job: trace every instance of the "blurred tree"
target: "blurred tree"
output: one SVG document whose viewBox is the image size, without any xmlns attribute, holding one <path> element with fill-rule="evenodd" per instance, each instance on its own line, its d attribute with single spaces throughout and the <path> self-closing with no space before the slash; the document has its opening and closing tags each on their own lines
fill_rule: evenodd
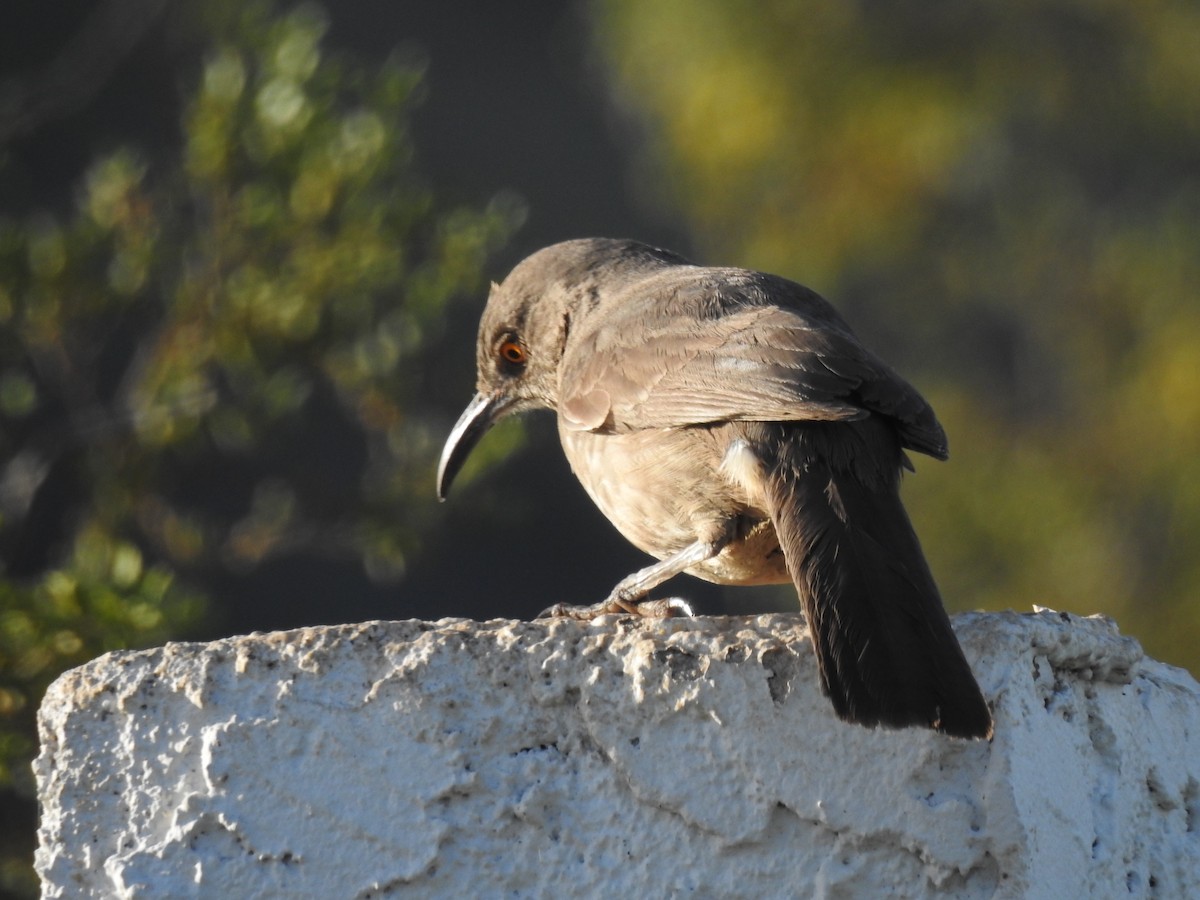
<svg viewBox="0 0 1200 900">
<path fill-rule="evenodd" d="M 1157 657 L 1200 670 L 1200 213 L 1200 8 L 1187 0 L 1145 4 L 983 0 L 973 3 L 708 0 L 594 0 L 591 8 L 599 51 L 623 104 L 640 121 L 647 141 L 645 193 L 676 205 L 691 222 L 705 262 L 740 263 L 787 274 L 833 297 L 861 332 L 929 395 L 951 435 L 952 463 L 909 481 L 912 511 L 948 600 L 956 608 L 1041 605 L 1113 615 Z"/>
<path fill-rule="evenodd" d="M 265 4 L 207 3 L 184 9 L 210 44 L 186 108 L 181 147 L 155 157 L 122 148 L 93 164 L 71 211 L 42 211 L 24 220 L 0 219 L 0 552 L 0 806 L 0 891 L 36 892 L 28 862 L 34 821 L 29 763 L 36 747 L 34 712 L 45 686 L 62 670 L 112 648 L 158 643 L 197 624 L 206 604 L 188 576 L 208 566 L 251 567 L 275 555 L 302 551 L 358 557 L 373 575 L 400 573 L 429 523 L 438 435 L 430 432 L 429 367 L 451 298 L 479 289 L 483 264 L 523 215 L 519 202 L 500 196 L 484 210 L 440 210 L 414 171 L 408 119 L 421 88 L 421 65 L 396 56 L 375 72 L 321 51 L 324 15 L 311 5 L 277 16 Z"/>
</svg>

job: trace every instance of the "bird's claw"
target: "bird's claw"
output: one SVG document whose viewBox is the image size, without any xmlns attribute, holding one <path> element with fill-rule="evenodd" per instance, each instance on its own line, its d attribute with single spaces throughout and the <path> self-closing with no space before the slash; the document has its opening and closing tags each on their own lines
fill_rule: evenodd
<svg viewBox="0 0 1200 900">
<path fill-rule="evenodd" d="M 689 602 L 682 598 L 671 597 L 644 601 L 637 605 L 637 611 L 639 615 L 647 617 L 675 618 L 680 617 L 693 617 L 697 614 Z"/>
<path fill-rule="evenodd" d="M 555 604 L 538 614 L 537 619 L 556 618 L 570 618 L 587 621 L 606 615 L 631 615 L 648 618 L 694 617 L 696 612 L 685 599 L 675 597 L 645 600 L 637 602 L 613 596 L 598 603 L 589 605 L 574 605 L 562 603 Z"/>
</svg>

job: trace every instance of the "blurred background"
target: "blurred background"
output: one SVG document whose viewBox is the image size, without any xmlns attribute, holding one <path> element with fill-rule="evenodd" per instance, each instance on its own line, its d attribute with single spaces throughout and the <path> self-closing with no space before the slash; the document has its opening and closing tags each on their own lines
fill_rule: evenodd
<svg viewBox="0 0 1200 900">
<path fill-rule="evenodd" d="M 928 396 L 951 437 L 949 464 L 918 458 L 904 495 L 950 609 L 1028 609 L 1034 604 L 1112 616 L 1155 657 L 1198 671 L 1200 660 L 1200 8 L 1193 3 L 783 0 L 537 0 L 516 6 L 459 0 L 344 0 L 328 7 L 219 0 L 19 0 L 5 5 L 0 54 L 0 893 L 33 897 L 35 707 L 59 672 L 111 649 L 306 625 L 415 617 L 528 617 L 554 601 L 594 602 L 644 559 L 612 530 L 568 474 L 548 415 L 499 427 L 485 440 L 445 506 L 433 501 L 433 476 L 440 444 L 473 390 L 475 329 L 488 284 L 537 247 L 590 234 L 640 238 L 708 263 L 762 268 L 804 282 L 834 301 L 869 344 Z M 711 614 L 796 608 L 790 589 L 723 590 L 691 579 L 673 586 Z"/>
</svg>

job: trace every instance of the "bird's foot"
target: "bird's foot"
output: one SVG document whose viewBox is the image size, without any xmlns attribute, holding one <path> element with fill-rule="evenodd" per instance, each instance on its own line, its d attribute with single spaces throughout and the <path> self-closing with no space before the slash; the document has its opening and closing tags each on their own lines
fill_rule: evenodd
<svg viewBox="0 0 1200 900">
<path fill-rule="evenodd" d="M 604 615 L 616 614 L 620 615 L 624 614 L 650 618 L 691 617 L 696 614 L 690 604 L 681 598 L 667 598 L 636 601 L 623 599 L 615 594 L 598 603 L 590 605 L 574 605 L 558 603 L 541 612 L 536 618 L 571 618 L 589 621 Z"/>
</svg>

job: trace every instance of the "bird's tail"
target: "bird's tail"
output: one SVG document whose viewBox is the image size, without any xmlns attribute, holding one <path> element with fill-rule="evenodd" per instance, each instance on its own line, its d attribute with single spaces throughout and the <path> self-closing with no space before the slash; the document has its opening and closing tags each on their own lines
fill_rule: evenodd
<svg viewBox="0 0 1200 900">
<path fill-rule="evenodd" d="M 913 529 L 899 498 L 900 449 L 891 445 L 883 455 L 890 463 L 880 466 L 880 432 L 872 431 L 874 422 L 805 426 L 778 471 L 781 477 L 767 479 L 769 511 L 807 617 L 819 665 L 822 688 L 842 719 L 870 726 L 925 726 L 956 737 L 979 738 L 991 736 L 992 717 L 956 638 Z M 847 428 L 869 461 L 864 465 L 846 445 Z M 813 445 L 825 441 L 832 428 L 839 432 L 835 448 Z M 890 430 L 882 439 L 893 441 Z"/>
</svg>

